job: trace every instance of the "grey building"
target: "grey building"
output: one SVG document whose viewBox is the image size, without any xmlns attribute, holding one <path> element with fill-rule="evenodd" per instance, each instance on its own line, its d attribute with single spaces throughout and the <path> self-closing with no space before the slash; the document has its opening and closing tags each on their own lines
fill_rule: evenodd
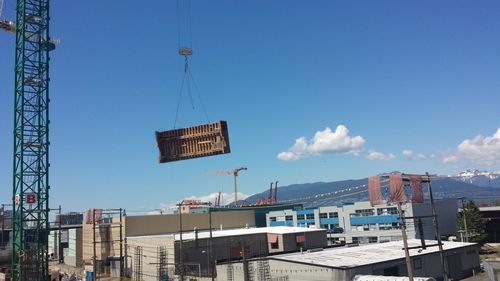
<svg viewBox="0 0 500 281">
<path fill-rule="evenodd" d="M 406 264 L 402 240 L 378 244 L 363 245 L 352 247 L 337 247 L 325 249 L 275 255 L 264 258 L 250 259 L 247 266 L 248 270 L 247 275 L 256 276 L 267 274 L 266 278 L 273 280 L 303 281 L 310 280 L 351 280 L 354 276 L 361 275 L 407 276 Z M 449 277 L 456 281 L 473 275 L 474 270 L 479 270 L 479 246 L 473 243 L 447 242 L 443 243 L 444 257 L 448 267 Z M 419 248 L 411 249 L 410 254 L 414 277 L 432 277 L 438 280 L 443 280 L 441 261 L 438 247 L 429 247 L 425 249 Z M 221 262 L 217 264 L 217 280 L 244 280 L 243 261 L 232 262 Z M 409 239 L 409 247 L 418 247 L 421 241 L 417 239 Z M 436 244 L 436 241 L 427 241 L 427 244 Z"/>
<path fill-rule="evenodd" d="M 369 201 L 364 202 L 345 203 L 334 206 L 330 206 L 301 210 L 288 210 L 269 212 L 266 216 L 266 222 L 268 226 L 290 226 L 327 229 L 329 241 L 337 243 L 372 243 L 402 240 L 402 236 L 399 224 L 399 217 L 396 205 L 384 204 L 371 207 Z M 441 235 L 447 236 L 456 234 L 456 219 L 458 212 L 458 204 L 456 199 L 446 199 L 442 200 L 435 200 L 436 211 Z M 403 204 L 403 213 L 404 217 L 431 216 L 430 203 L 427 201 L 421 204 Z M 425 239 L 435 239 L 435 232 L 431 217 L 422 218 L 423 235 Z M 418 227 L 418 220 L 407 220 L 407 233 L 409 238 L 420 238 Z"/>
<path fill-rule="evenodd" d="M 290 252 L 318 248 L 322 248 L 327 245 L 326 234 L 326 230 L 319 229 L 292 227 L 283 227 L 276 227 L 248 228 L 217 231 L 212 231 L 212 250 L 213 260 L 229 260 L 246 258 L 263 257 L 267 256 L 271 253 L 277 253 Z M 205 277 L 210 276 L 209 266 L 210 240 L 210 233 L 206 231 L 200 232 L 196 232 L 184 233 L 182 239 L 182 250 L 183 262 L 187 264 L 187 270 L 190 276 L 197 276 L 200 274 Z M 180 234 L 175 234 L 175 263 L 180 264 Z"/>
</svg>

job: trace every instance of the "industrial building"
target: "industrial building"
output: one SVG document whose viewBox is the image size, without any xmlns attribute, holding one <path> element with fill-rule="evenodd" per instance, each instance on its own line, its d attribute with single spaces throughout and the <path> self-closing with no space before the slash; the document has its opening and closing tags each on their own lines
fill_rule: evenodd
<svg viewBox="0 0 500 281">
<path fill-rule="evenodd" d="M 127 263 L 130 269 L 130 275 L 136 279 L 145 280 L 156 280 L 160 273 L 160 263 L 165 265 L 164 271 L 170 276 L 179 275 L 182 267 L 186 276 L 199 277 L 210 277 L 211 273 L 209 265 L 211 256 L 213 261 L 247 258 L 264 257 L 272 253 L 279 253 L 325 247 L 327 243 L 326 230 L 288 227 L 271 227 L 269 228 L 243 228 L 224 230 L 213 230 L 211 240 L 209 231 L 187 231 L 182 233 L 182 246 L 181 245 L 180 234 L 170 234 L 127 237 L 127 252 L 128 258 Z M 183 261 L 180 260 L 180 247 L 182 248 Z M 173 268 L 175 263 L 177 267 Z"/>
<path fill-rule="evenodd" d="M 11 237 L 12 221 L 12 211 L 5 209 L 5 205 L 0 208 L 0 269 L 10 263 L 12 253 L 12 249 L 10 241 Z"/>
<path fill-rule="evenodd" d="M 244 275 L 265 277 L 274 280 L 302 281 L 307 280 L 351 280 L 354 276 L 361 275 L 407 276 L 405 257 L 402 241 L 394 241 L 385 243 L 355 246 L 346 246 L 274 255 L 264 258 L 249 259 L 245 265 L 242 260 L 221 262 L 217 263 L 217 280 L 244 280 Z M 443 253 L 448 267 L 449 277 L 458 280 L 473 275 L 474 270 L 479 270 L 479 246 L 473 243 L 443 242 Z M 409 247 L 417 247 L 410 250 L 411 261 L 415 277 L 432 277 L 438 280 L 443 280 L 441 261 L 438 247 L 417 248 L 421 242 L 417 239 L 409 239 Z M 436 241 L 429 241 L 425 244 L 436 244 Z"/>
<path fill-rule="evenodd" d="M 226 260 L 243 258 L 264 257 L 271 253 L 288 252 L 296 251 L 303 249 L 323 248 L 327 245 L 326 236 L 326 230 L 282 226 L 281 227 L 248 228 L 218 231 L 212 232 L 212 252 L 213 260 Z M 182 249 L 185 262 L 192 264 L 199 264 L 201 269 L 201 276 L 210 276 L 209 268 L 210 238 L 210 232 L 194 232 L 184 234 L 182 238 Z M 178 233 L 175 237 L 175 263 L 180 264 L 180 236 Z"/>
<path fill-rule="evenodd" d="M 333 243 L 371 243 L 401 240 L 402 236 L 399 226 L 399 217 L 396 206 L 385 204 L 372 207 L 369 202 L 342 203 L 338 205 L 299 210 L 288 210 L 269 212 L 266 216 L 266 225 L 271 226 L 286 226 L 311 227 L 327 229 L 329 240 Z M 456 199 L 435 200 L 435 207 L 441 236 L 456 235 L 456 219 L 458 212 L 458 204 Z M 403 204 L 403 213 L 404 217 L 431 216 L 430 203 L 427 201 L 420 204 Z M 435 239 L 435 232 L 431 217 L 422 218 L 423 235 L 425 239 Z M 417 227 L 418 221 L 407 221 L 407 233 L 409 238 L 421 238 Z"/>
<path fill-rule="evenodd" d="M 168 270 L 173 271 L 173 240 L 172 235 L 179 232 L 182 220 L 182 232 L 190 232 L 194 230 L 210 230 L 210 220 L 214 229 L 229 229 L 251 227 L 255 227 L 255 215 L 252 210 L 242 211 L 179 214 L 124 216 L 120 224 L 118 217 L 105 218 L 103 214 L 97 219 L 95 226 L 88 217 L 82 228 L 82 257 L 86 271 L 94 271 L 105 276 L 118 276 L 118 268 L 120 260 L 119 256 L 123 256 L 123 271 L 129 273 L 134 271 L 132 266 L 143 263 L 144 267 L 141 271 L 157 276 L 157 266 L 153 265 L 149 270 L 147 264 L 156 263 L 161 254 L 159 251 L 165 249 L 166 253 L 165 257 L 170 266 Z M 95 251 L 96 267 L 94 268 L 93 259 Z"/>
<path fill-rule="evenodd" d="M 500 207 L 496 206 L 492 206 L 490 207 L 479 207 L 480 212 L 485 220 L 486 224 L 486 229 L 487 237 L 485 243 L 496 243 L 500 242 Z M 459 238 L 463 239 L 463 237 L 457 237 Z M 462 235 L 463 236 L 463 232 Z"/>
</svg>

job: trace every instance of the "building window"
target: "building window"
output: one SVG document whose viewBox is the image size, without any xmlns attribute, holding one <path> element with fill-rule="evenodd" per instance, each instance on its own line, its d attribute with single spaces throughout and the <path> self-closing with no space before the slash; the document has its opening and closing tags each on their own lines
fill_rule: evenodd
<svg viewBox="0 0 500 281">
<path fill-rule="evenodd" d="M 297 214 L 297 220 L 304 220 L 305 218 L 304 214 Z"/>
<path fill-rule="evenodd" d="M 322 224 L 319 226 L 323 229 L 328 229 L 328 224 Z"/>
<path fill-rule="evenodd" d="M 329 214 L 329 218 L 338 218 L 338 212 L 330 212 Z"/>
<path fill-rule="evenodd" d="M 352 237 L 352 243 L 358 244 L 359 242 L 359 237 Z"/>
<path fill-rule="evenodd" d="M 320 213 L 319 216 L 319 218 L 328 218 L 328 214 L 326 213 Z"/>
<path fill-rule="evenodd" d="M 421 258 L 414 258 L 413 261 L 414 265 L 414 269 L 417 270 L 422 269 L 422 262 Z"/>
<path fill-rule="evenodd" d="M 377 209 L 377 215 L 387 215 L 398 214 L 397 208 L 395 207 L 391 207 L 387 208 L 383 208 Z"/>
<path fill-rule="evenodd" d="M 368 216 L 373 216 L 374 214 L 374 210 L 372 209 L 359 209 L 361 210 L 356 210 L 354 214 L 350 214 L 353 216 L 359 217 L 359 216 L 363 217 Z"/>
<path fill-rule="evenodd" d="M 293 221 L 293 216 L 291 215 L 286 215 L 285 218 L 286 221 Z"/>
<path fill-rule="evenodd" d="M 314 219 L 314 214 L 306 214 L 306 219 Z"/>
<path fill-rule="evenodd" d="M 276 217 L 270 217 L 270 220 L 271 222 L 275 222 L 276 221 Z"/>
<path fill-rule="evenodd" d="M 377 243 L 378 240 L 377 237 L 369 237 L 369 241 L 367 242 L 372 243 Z"/>
<path fill-rule="evenodd" d="M 373 224 L 352 224 L 351 226 L 351 230 L 358 231 L 372 231 L 377 230 L 377 228 L 376 224 L 372 223 Z"/>
<path fill-rule="evenodd" d="M 279 247 L 279 238 L 277 234 L 268 234 L 268 242 L 270 245 L 271 249 L 278 249 Z"/>
</svg>

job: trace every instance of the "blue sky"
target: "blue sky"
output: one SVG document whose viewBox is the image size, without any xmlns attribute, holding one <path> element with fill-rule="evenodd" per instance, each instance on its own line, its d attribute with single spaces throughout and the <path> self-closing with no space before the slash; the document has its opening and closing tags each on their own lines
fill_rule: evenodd
<svg viewBox="0 0 500 281">
<path fill-rule="evenodd" d="M 249 168 L 238 176 L 240 191 L 248 195 L 266 189 L 270 181 L 279 180 L 281 185 L 360 178 L 386 171 L 453 173 L 469 168 L 500 170 L 500 67 L 500 2 L 494 1 L 212 1 L 192 0 L 193 55 L 191 66 L 210 120 L 228 120 L 232 154 L 158 165 L 154 130 L 172 129 L 184 62 L 178 54 L 176 1 L 69 1 L 53 0 L 51 4 L 51 35 L 62 40 L 51 59 L 51 205 L 62 205 L 65 210 L 82 210 L 93 207 L 122 207 L 133 210 L 146 210 L 190 196 L 201 196 L 220 191 L 231 193 L 231 176 L 209 177 L 202 174 L 244 166 Z M 9 203 L 12 191 L 12 140 L 14 35 L 0 32 L 0 203 Z M 181 102 L 178 126 L 189 126 L 207 121 L 196 97 L 194 110 L 185 94 Z M 14 0 L 6 0 L 2 17 L 13 18 Z M 289 152 L 288 157 L 277 158 L 280 152 Z M 301 136 L 303 141 L 294 145 Z"/>
</svg>

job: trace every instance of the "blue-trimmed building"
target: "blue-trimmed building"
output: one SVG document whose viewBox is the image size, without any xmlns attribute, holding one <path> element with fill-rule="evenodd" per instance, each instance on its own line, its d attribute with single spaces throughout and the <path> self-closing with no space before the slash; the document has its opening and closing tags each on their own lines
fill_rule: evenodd
<svg viewBox="0 0 500 281">
<path fill-rule="evenodd" d="M 290 209 L 270 212 L 266 215 L 266 226 L 290 226 L 322 228 L 327 229 L 329 238 L 332 242 L 341 243 L 371 243 L 401 240 L 402 235 L 399 223 L 399 217 L 396 206 L 385 204 L 371 207 L 368 201 L 363 202 L 345 203 L 339 205 L 297 210 Z M 456 231 L 456 218 L 458 211 L 457 199 L 435 200 L 437 216 L 441 235 L 454 235 Z M 427 216 L 431 215 L 430 203 L 426 202 L 421 204 L 403 204 L 403 213 L 404 217 Z M 428 217 L 421 220 L 425 239 L 436 239 L 432 219 Z M 409 238 L 420 238 L 417 221 L 407 219 L 407 234 Z"/>
</svg>

